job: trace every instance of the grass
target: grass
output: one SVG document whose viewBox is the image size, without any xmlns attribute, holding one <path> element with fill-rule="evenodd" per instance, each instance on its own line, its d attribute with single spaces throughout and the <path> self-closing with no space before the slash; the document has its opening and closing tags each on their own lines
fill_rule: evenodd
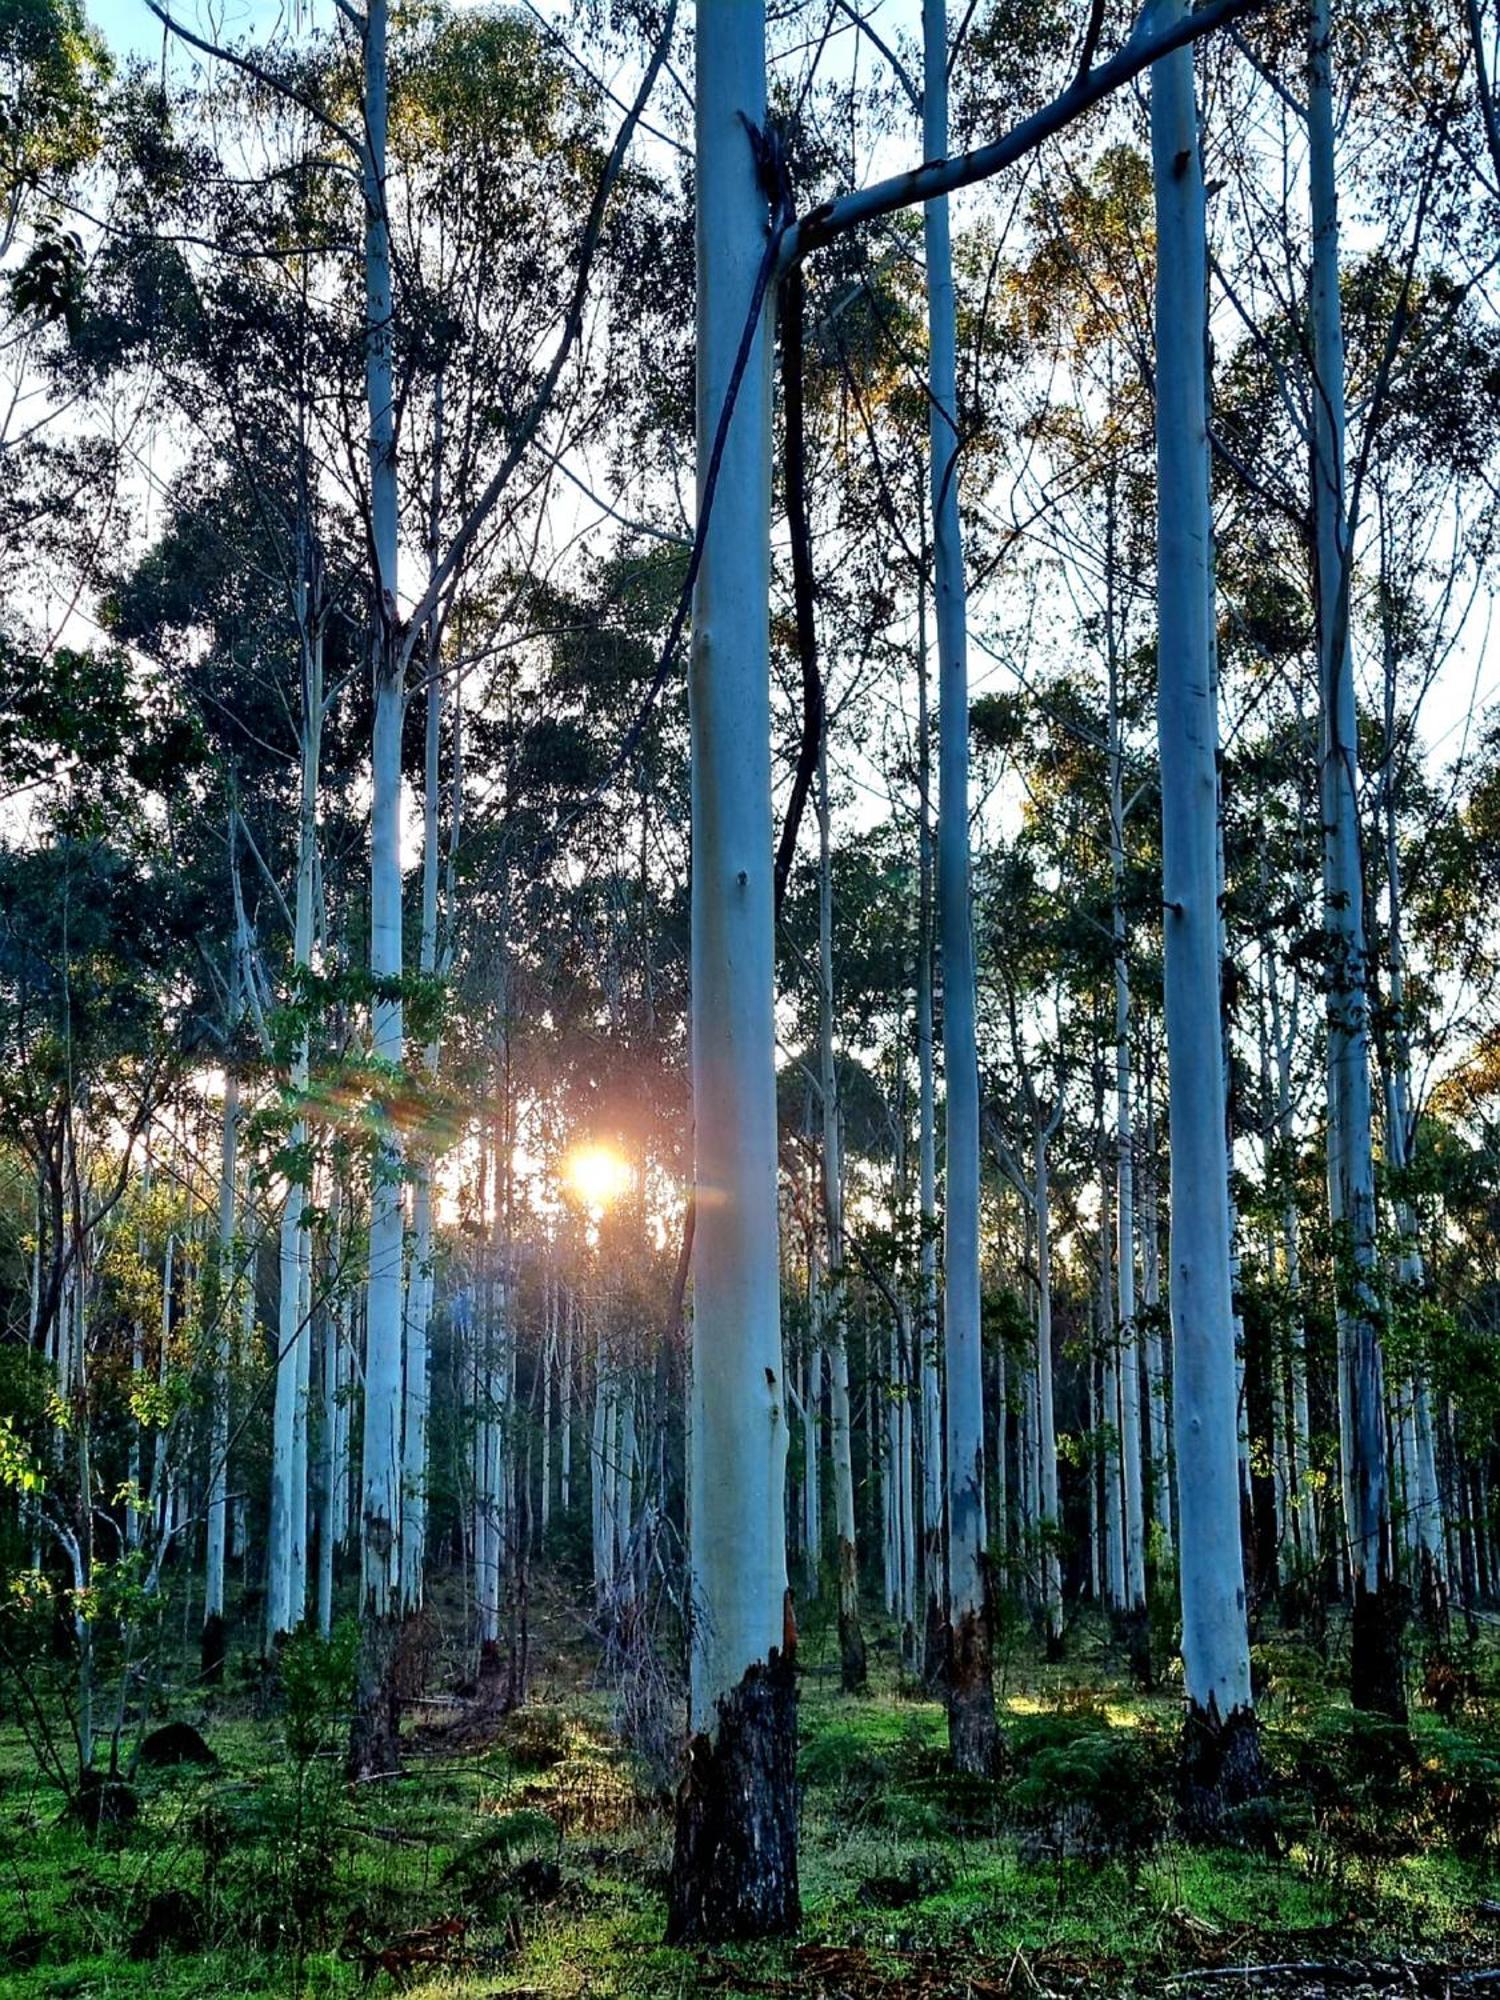
<svg viewBox="0 0 1500 2000">
<path fill-rule="evenodd" d="M 1000 1707 L 1011 1761 L 997 1784 L 959 1786 L 945 1767 L 946 1722 L 938 1704 L 897 1693 L 894 1673 L 867 1698 L 846 1699 L 824 1675 L 807 1678 L 801 1705 L 803 1935 L 793 1944 L 708 1954 L 662 1947 L 670 1816 L 609 1734 L 610 1702 L 577 1672 L 536 1708 L 478 1738 L 447 1728 L 453 1709 L 417 1715 L 406 1779 L 349 1790 L 340 1777 L 340 1703 L 332 1692 L 295 1758 L 284 1721 L 257 1716 L 245 1690 L 175 1707 L 204 1731 L 219 1767 L 140 1774 L 135 1823 L 97 1840 L 75 1824 L 14 1726 L 0 1727 L 0 1988 L 9 2000 L 184 2000 L 223 1995 L 319 1999 L 402 1990 L 417 1999 L 658 2000 L 696 1992 L 814 1994 L 874 2000 L 1086 1984 L 1092 1992 L 1158 1991 L 1196 1967 L 1293 1959 L 1423 1959 L 1452 1965 L 1500 1962 L 1500 1926 L 1488 1911 L 1500 1838 L 1500 1801 L 1491 1785 L 1499 1724 L 1492 1696 L 1452 1725 L 1419 1715 L 1405 1763 L 1369 1755 L 1357 1722 L 1334 1697 L 1269 1700 L 1268 1754 L 1286 1784 L 1271 1848 L 1186 1848 L 1169 1835 L 1172 1693 L 1139 1696 L 1122 1683 L 1097 1632 L 1082 1631 L 1071 1661 L 1051 1667 L 1013 1643 Z M 155 1955 L 143 1954 L 153 1922 L 168 1935 Z M 1323 1807 L 1308 1807 L 1308 1772 L 1322 1783 Z"/>
</svg>

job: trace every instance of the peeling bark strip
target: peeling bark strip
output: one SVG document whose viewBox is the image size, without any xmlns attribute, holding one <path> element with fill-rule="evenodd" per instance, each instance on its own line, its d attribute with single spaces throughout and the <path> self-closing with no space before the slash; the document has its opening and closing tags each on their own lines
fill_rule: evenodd
<svg viewBox="0 0 1500 2000">
<path fill-rule="evenodd" d="M 1222 1837 L 1224 1814 L 1261 1796 L 1265 1790 L 1256 1719 L 1250 1707 L 1235 1708 L 1222 1722 L 1212 1697 L 1206 1710 L 1190 1702 L 1183 1731 L 1179 1768 L 1179 1811 L 1183 1830 L 1191 1836 Z"/>
<path fill-rule="evenodd" d="M 790 1934 L 800 1923 L 796 1846 L 797 1811 L 795 1645 L 773 1650 L 766 1665 L 752 1664 L 737 1687 L 718 1701 L 715 1733 L 698 1732 L 689 1744 L 688 1766 L 678 1793 L 674 1858 L 670 1888 L 667 1942 L 728 1941 Z"/>
</svg>

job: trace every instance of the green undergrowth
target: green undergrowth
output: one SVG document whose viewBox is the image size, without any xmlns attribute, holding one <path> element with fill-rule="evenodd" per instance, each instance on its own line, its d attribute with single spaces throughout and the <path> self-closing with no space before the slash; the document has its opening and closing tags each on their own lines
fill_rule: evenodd
<svg viewBox="0 0 1500 2000">
<path fill-rule="evenodd" d="M 828 1675 L 809 1674 L 800 1699 L 804 1929 L 796 1943 L 709 1954 L 662 1947 L 671 1815 L 610 1735 L 611 1702 L 575 1674 L 512 1718 L 481 1720 L 451 1700 L 412 1714 L 404 1778 L 350 1789 L 341 1776 L 344 1662 L 314 1648 L 294 1663 L 280 1707 L 243 1692 L 179 1704 L 218 1762 L 135 1773 L 130 1822 L 90 1834 L 37 1767 L 17 1729 L 0 1730 L 0 1991 L 16 2000 L 243 1995 L 594 1996 L 641 2000 L 705 1991 L 849 1996 L 849 2000 L 986 1991 L 1160 1991 L 1195 1968 L 1280 1960 L 1422 1959 L 1460 1965 L 1500 1961 L 1500 1716 L 1479 1678 L 1462 1714 L 1419 1710 L 1405 1734 L 1354 1715 L 1332 1687 L 1295 1695 L 1296 1659 L 1273 1661 L 1262 1699 L 1272 1796 L 1222 1847 L 1188 1848 L 1173 1833 L 1174 1694 L 1131 1692 L 1095 1633 L 1082 1633 L 1071 1660 L 1053 1667 L 1014 1652 L 1001 1679 L 1002 1764 L 994 1781 L 959 1781 L 947 1767 L 944 1713 L 885 1671 L 868 1697 L 844 1698 Z"/>
</svg>

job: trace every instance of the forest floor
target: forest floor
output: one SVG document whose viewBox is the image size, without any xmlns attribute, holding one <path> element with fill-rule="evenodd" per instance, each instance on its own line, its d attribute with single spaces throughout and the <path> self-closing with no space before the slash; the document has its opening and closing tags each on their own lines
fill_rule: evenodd
<svg viewBox="0 0 1500 2000">
<path fill-rule="evenodd" d="M 1416 1708 L 1409 1736 L 1353 1717 L 1317 1649 L 1283 1635 L 1257 1652 L 1272 1799 L 1222 1847 L 1187 1847 L 1170 1833 L 1174 1689 L 1133 1692 L 1100 1627 L 1075 1629 L 1062 1664 L 1045 1665 L 1027 1637 L 1011 1634 L 997 1664 L 1005 1772 L 994 1784 L 959 1783 L 945 1767 L 943 1710 L 902 1684 L 891 1648 L 872 1648 L 872 1693 L 846 1698 L 829 1670 L 827 1630 L 805 1631 L 801 1701 L 803 1934 L 793 1944 L 711 1952 L 661 1946 L 672 1824 L 666 1793 L 616 1741 L 617 1696 L 597 1685 L 579 1649 L 536 1676 L 527 1706 L 502 1719 L 448 1694 L 411 1710 L 405 1776 L 351 1790 L 340 1774 L 344 1658 L 304 1645 L 270 1714 L 247 1666 L 215 1693 L 180 1691 L 155 1712 L 198 1727 L 217 1762 L 136 1770 L 129 1823 L 89 1834 L 12 1720 L 0 1730 L 0 1991 L 10 2000 L 185 2000 L 222 1995 L 332 1996 L 653 2000 L 698 1993 L 818 2000 L 977 2000 L 1076 1993 L 1169 1996 L 1500 1993 L 1500 1656 L 1468 1661 L 1458 1679 L 1459 1713 Z"/>
</svg>

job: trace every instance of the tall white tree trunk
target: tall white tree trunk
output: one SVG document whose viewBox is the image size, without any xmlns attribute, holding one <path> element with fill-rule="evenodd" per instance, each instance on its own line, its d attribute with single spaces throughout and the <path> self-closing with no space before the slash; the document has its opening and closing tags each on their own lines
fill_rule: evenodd
<svg viewBox="0 0 1500 2000">
<path fill-rule="evenodd" d="M 601 1334 L 596 1373 L 596 1387 L 592 1439 L 593 1529 L 593 1558 L 596 1601 L 601 1611 L 607 1610 L 614 1581 L 616 1549 L 616 1517 L 618 1473 L 617 1412 L 614 1373 L 606 1345 Z"/>
<path fill-rule="evenodd" d="M 338 1475 L 337 1426 L 339 1383 L 339 1324 L 331 1302 L 322 1309 L 318 1359 L 321 1412 L 318 1476 L 318 1529 L 317 1622 L 319 1634 L 326 1638 L 332 1629 L 335 1565 L 335 1546 L 338 1539 Z"/>
<path fill-rule="evenodd" d="M 691 958 L 696 1217 L 689 1453 L 690 1561 L 694 1609 L 690 1687 L 691 1758 L 679 1799 L 668 1929 L 673 1940 L 785 1933 L 797 1925 L 794 1639 L 787 1590 L 784 1502 L 788 1425 L 780 1330 L 769 679 L 770 345 L 762 312 L 727 435 L 694 598 L 690 690 L 692 823 Z M 696 50 L 697 446 L 699 510 L 703 508 L 712 447 L 767 248 L 768 215 L 751 141 L 767 119 L 763 6 L 698 0 Z"/>
<path fill-rule="evenodd" d="M 551 1516 L 554 1380 L 558 1355 L 558 1288 L 555 1274 L 549 1268 L 544 1279 L 545 1293 L 544 1307 L 545 1327 L 542 1367 L 541 1468 L 539 1519 L 539 1540 L 546 1535 Z"/>
<path fill-rule="evenodd" d="M 171 1334 L 178 1315 L 176 1275 L 177 1239 L 175 1231 L 168 1234 L 164 1248 L 157 1367 L 158 1388 L 165 1390 L 170 1367 Z M 170 1524 L 167 1502 L 170 1438 L 168 1427 L 158 1427 L 153 1444 L 151 1504 L 155 1538 L 159 1544 Z M 59 1373 L 68 1380 L 75 1366 L 82 1366 L 83 1355 L 75 1337 L 82 1320 L 83 1290 L 81 1279 L 75 1283 L 71 1297 L 77 1311 L 65 1319 L 66 1344 L 59 1349 Z"/>
<path fill-rule="evenodd" d="M 975 973 L 970 902 L 966 592 L 958 495 L 959 457 L 956 309 L 948 202 L 943 196 L 923 208 L 928 287 L 930 480 L 934 551 L 934 600 L 939 659 L 938 922 L 942 970 L 945 1097 L 945 1261 L 946 1460 L 948 1519 L 948 1695 L 951 1750 L 959 1770 L 987 1774 L 995 1756 L 995 1731 L 983 1524 L 985 1487 L 979 1219 L 979 1119 Z M 923 156 L 934 160 L 948 153 L 946 0 L 923 0 L 924 63 Z"/>
<path fill-rule="evenodd" d="M 1009 1395 L 1007 1358 L 1003 1342 L 997 1344 L 996 1363 L 994 1450 L 994 1472 L 996 1499 L 994 1530 L 994 1545 L 1003 1577 L 1008 1564 L 1010 1549 L 1010 1502 L 1007 1459 L 1007 1437 L 1009 1413 Z"/>
<path fill-rule="evenodd" d="M 1158 1320 L 1161 1300 L 1159 1222 L 1149 1069 L 1147 1077 L 1145 1156 L 1148 1164 L 1142 1211 L 1142 1230 L 1144 1301 L 1148 1324 L 1145 1347 L 1149 1408 L 1154 1520 L 1163 1554 L 1170 1555 L 1175 1547 L 1170 1456 L 1168 1446 L 1168 1402 L 1164 1344 Z"/>
<path fill-rule="evenodd" d="M 560 1431 L 559 1448 L 559 1503 L 564 1516 L 572 1510 L 572 1467 L 574 1408 L 574 1340 L 577 1315 L 576 1302 L 570 1297 L 565 1310 L 559 1416 Z"/>
<path fill-rule="evenodd" d="M 434 1297 L 432 1163 L 431 1146 L 423 1145 L 416 1158 L 412 1194 L 412 1252 L 406 1287 L 402 1515 L 400 1558 L 401 1601 L 404 1612 L 414 1613 L 422 1603 L 427 1521 L 430 1323 Z M 444 707 L 441 651 L 436 613 L 427 636 L 423 817 L 423 860 L 419 970 L 424 979 L 434 979 L 438 966 L 439 816 L 441 730 Z M 429 584 L 436 575 L 440 558 L 443 494 L 443 379 L 439 373 L 434 387 L 433 460 L 428 539 Z M 423 1051 L 428 1078 L 436 1080 L 440 1048 L 435 1031 Z"/>
<path fill-rule="evenodd" d="M 1130 989 L 1125 907 L 1123 756 L 1117 664 L 1112 613 L 1109 637 L 1109 717 L 1110 825 L 1115 1010 L 1117 1294 L 1121 1381 L 1122 1469 L 1124 1509 L 1125 1610 L 1134 1617 L 1145 1608 L 1145 1542 L 1140 1390 L 1140 1341 L 1136 1310 L 1134 1150 L 1130 1037 Z"/>
<path fill-rule="evenodd" d="M 1121 1409 L 1120 1356 L 1111 1287 L 1112 1272 L 1107 1229 L 1101 1238 L 1098 1307 L 1103 1352 L 1102 1393 L 1105 1429 L 1103 1447 L 1105 1563 L 1106 1599 L 1113 1611 L 1123 1611 L 1126 1604 L 1126 1580 L 1121 1443 L 1122 1434 Z M 1104 1212 L 1107 1218 L 1112 1205 L 1105 1189 Z"/>
<path fill-rule="evenodd" d="M 1104 1571 L 1098 1470 L 1092 1463 L 1089 1469 L 1089 1593 L 1097 1604 L 1104 1597 Z M 1101 1422 L 1097 1358 L 1091 1353 L 1088 1358 L 1087 1410 L 1090 1435 L 1097 1437 Z"/>
<path fill-rule="evenodd" d="M 627 1615 L 630 1601 L 633 1597 L 634 1571 L 633 1567 L 634 1543 L 639 1497 L 636 1403 L 634 1385 L 628 1380 L 620 1404 L 618 1435 L 618 1461 L 615 1490 L 615 1560 L 618 1598 L 622 1598 Z"/>
<path fill-rule="evenodd" d="M 1405 1014 L 1405 974 L 1401 868 L 1392 773 L 1386 775 L 1386 853 L 1389 908 L 1387 929 L 1388 1003 L 1392 1021 L 1387 1086 L 1387 1148 L 1389 1168 L 1398 1185 L 1410 1166 L 1412 1126 L 1409 1031 Z M 1441 1615 L 1447 1592 L 1446 1559 L 1425 1357 L 1417 1356 L 1408 1381 L 1406 1400 L 1409 1427 L 1407 1503 L 1421 1603 L 1428 1617 Z M 1400 1244 L 1396 1276 L 1409 1299 L 1419 1296 L 1426 1282 L 1423 1261 L 1417 1240 L 1417 1221 L 1408 1196 L 1400 1192 L 1393 1206 Z M 1394 745 L 1394 675 L 1387 682 L 1387 741 Z"/>
<path fill-rule="evenodd" d="M 240 1081 L 232 1049 L 226 1051 L 222 1125 L 212 1339 L 213 1351 L 209 1437 L 204 1609 L 201 1667 L 206 1681 L 221 1680 L 224 1662 L 224 1629 L 229 1439 L 229 1383 L 235 1282 L 236 1188 L 240 1110 Z M 241 961 L 237 946 L 231 968 L 227 1023 L 231 1037 L 238 1022 Z"/>
<path fill-rule="evenodd" d="M 1037 1413 L 1039 1442 L 1041 1569 L 1045 1624 L 1049 1650 L 1055 1652 L 1062 1641 L 1063 1617 L 1056 1434 L 1054 1411 L 1050 1188 L 1049 1143 L 1058 1118 L 1055 1112 L 1052 1119 L 1036 1126 L 1033 1148 L 1033 1197 L 1036 1233 L 1037 1291 Z"/>
<path fill-rule="evenodd" d="M 918 582 L 918 838 L 919 894 L 916 991 L 917 1007 L 919 1202 L 919 1324 L 923 1554 L 926 1635 L 925 1672 L 930 1684 L 942 1673 L 941 1649 L 946 1622 L 946 1579 L 944 1559 L 944 1436 L 938 1301 L 935 1056 L 933 1006 L 933 861 L 931 819 L 931 745 L 927 669 L 927 594 L 925 576 Z"/>
<path fill-rule="evenodd" d="M 901 1391 L 897 1409 L 896 1445 L 899 1493 L 900 1607 L 904 1651 L 909 1663 L 916 1647 L 919 1572 L 916 1534 L 914 1357 L 910 1322 L 897 1328 L 897 1361 L 901 1374 Z"/>
<path fill-rule="evenodd" d="M 803 1536 L 808 1589 L 815 1593 L 821 1569 L 823 1532 L 821 1481 L 824 1383 L 824 1353 L 815 1332 L 821 1323 L 821 1278 L 817 1251 L 814 1245 L 809 1264 L 809 1324 L 815 1337 L 807 1358 L 803 1390 Z"/>
<path fill-rule="evenodd" d="M 1291 1397 L 1289 1446 L 1293 1516 L 1298 1548 L 1304 1568 L 1311 1572 L 1321 1559 L 1316 1491 L 1308 1476 L 1311 1468 L 1306 1334 L 1301 1296 L 1300 1221 L 1292 1178 L 1296 1136 L 1292 1089 L 1292 1054 L 1296 1038 L 1300 991 L 1294 971 L 1290 1018 L 1285 1025 L 1275 964 L 1269 968 L 1268 995 L 1275 1076 L 1277 1128 L 1282 1150 L 1282 1170 L 1286 1177 L 1281 1220 L 1282 1271 L 1291 1313 L 1290 1346 Z"/>
<path fill-rule="evenodd" d="M 374 1062 L 394 1080 L 403 1062 L 401 804 L 402 683 L 398 583 L 398 502 L 393 364 L 393 290 L 385 193 L 388 110 L 387 43 L 388 0 L 367 0 L 363 81 L 365 142 L 363 160 L 366 384 L 372 555 L 372 654 L 374 710 L 371 774 L 370 968 L 377 990 L 370 1009 Z M 399 1766 L 399 1731 L 394 1676 L 399 1558 L 403 1393 L 403 1276 L 402 1147 L 398 1129 L 387 1113 L 382 1117 L 370 1191 L 362 1473 L 361 1644 L 350 1760 L 354 1776 L 371 1776 Z"/>
<path fill-rule="evenodd" d="M 831 838 L 826 719 L 818 757 L 820 1046 L 823 1195 L 826 1249 L 822 1342 L 828 1358 L 830 1386 L 830 1432 L 835 1510 L 838 1610 L 842 1686 L 846 1692 L 857 1692 L 866 1685 L 866 1659 L 860 1617 L 844 1268 L 842 1161 L 839 1094 L 834 1042 L 833 999 Z"/>
<path fill-rule="evenodd" d="M 311 1243 L 304 1219 L 312 1192 L 296 1166 L 289 1175 L 280 1228 L 267 1614 L 267 1642 L 295 1629 L 304 1616 L 306 1584 L 308 1389 L 310 1379 L 311 1333 L 306 1306 L 310 1293 Z M 294 901 L 293 983 L 311 966 L 318 831 L 318 800 L 323 702 L 321 622 L 310 579 L 311 557 L 304 522 L 296 598 L 301 674 L 297 867 Z M 288 1138 L 293 1160 L 300 1162 L 309 1134 L 300 1112 L 309 1086 L 309 1032 L 305 1019 L 299 1031 L 288 1082 L 292 1101 L 299 1109 Z"/>
<path fill-rule="evenodd" d="M 1151 121 L 1158 250 L 1156 277 L 1159 663 L 1158 722 L 1162 803 L 1165 1008 L 1168 1048 L 1171 1155 L 1171 1303 L 1185 1693 L 1187 1698 L 1186 1781 L 1192 1812 L 1207 1823 L 1261 1782 L 1252 1706 L 1239 1499 L 1235 1362 L 1229 1252 L 1228 1169 L 1221 1043 L 1217 847 L 1217 720 L 1209 633 L 1211 548 L 1205 359 L 1206 217 L 1190 50 L 1161 59 L 1151 71 Z M 1186 0 L 1169 0 L 1167 19 L 1186 12 Z"/>
<path fill-rule="evenodd" d="M 347 1286 L 340 1284 L 333 1297 L 331 1312 L 334 1348 L 335 1382 L 332 1539 L 342 1547 L 352 1533 L 353 1483 L 351 1460 L 351 1397 L 354 1373 L 353 1309 Z M 334 1191 L 329 1263 L 335 1272 L 342 1271 L 345 1201 L 343 1188 L 336 1186 Z"/>
<path fill-rule="evenodd" d="M 1324 919 L 1329 948 L 1327 1030 L 1329 1201 L 1336 1239 L 1340 1403 L 1345 1517 L 1354 1602 L 1350 1688 L 1356 1705 L 1403 1717 L 1406 1710 L 1397 1601 L 1392 1564 L 1382 1365 L 1376 1318 L 1376 1235 L 1366 950 L 1359 810 L 1357 719 L 1349 609 L 1352 558 L 1345 495 L 1345 365 L 1340 290 L 1330 0 L 1312 0 L 1307 92 L 1312 233 L 1313 462 L 1320 693 Z"/>
</svg>

